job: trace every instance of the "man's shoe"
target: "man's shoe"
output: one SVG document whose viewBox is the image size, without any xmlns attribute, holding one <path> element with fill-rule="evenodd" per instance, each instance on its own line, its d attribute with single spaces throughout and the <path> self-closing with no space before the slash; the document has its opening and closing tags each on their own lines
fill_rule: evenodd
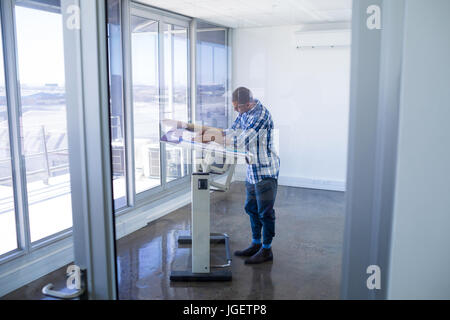
<svg viewBox="0 0 450 320">
<path fill-rule="evenodd" d="M 261 248 L 258 252 L 249 258 L 250 259 L 245 260 L 245 264 L 260 264 L 268 261 L 272 261 L 273 260 L 273 256 L 271 248 L 267 249 L 263 248 Z"/>
<path fill-rule="evenodd" d="M 251 257 L 252 256 L 258 252 L 262 246 L 262 244 L 258 244 L 252 243 L 252 245 L 246 249 L 244 250 L 239 251 L 235 251 L 235 256 Z"/>
</svg>

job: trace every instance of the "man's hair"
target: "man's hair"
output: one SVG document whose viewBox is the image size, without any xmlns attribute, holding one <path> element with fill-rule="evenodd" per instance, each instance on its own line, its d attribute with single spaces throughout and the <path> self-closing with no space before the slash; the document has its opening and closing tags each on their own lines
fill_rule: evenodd
<svg viewBox="0 0 450 320">
<path fill-rule="evenodd" d="M 250 103 L 254 101 L 253 98 L 252 92 L 247 88 L 243 87 L 238 87 L 233 93 L 232 98 L 232 102 L 235 102 L 240 105 Z"/>
</svg>

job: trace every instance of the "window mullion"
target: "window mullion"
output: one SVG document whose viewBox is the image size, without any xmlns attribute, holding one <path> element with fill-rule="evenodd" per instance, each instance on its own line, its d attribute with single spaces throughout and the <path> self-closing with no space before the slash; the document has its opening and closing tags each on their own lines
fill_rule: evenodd
<svg viewBox="0 0 450 320">
<path fill-rule="evenodd" d="M 165 100 L 166 96 L 165 77 L 165 52 L 164 31 L 166 24 L 161 20 L 159 20 L 159 35 L 158 39 L 159 43 L 158 45 L 159 51 L 158 60 L 159 68 L 158 66 L 159 78 L 159 137 L 161 137 L 162 133 L 161 121 L 164 115 Z M 167 172 L 166 167 L 167 167 L 166 146 L 165 144 L 160 142 L 160 173 L 161 185 L 163 189 L 166 187 L 167 176 Z"/>
<path fill-rule="evenodd" d="M 187 118 L 189 123 L 193 122 L 192 108 L 191 89 L 193 85 L 191 82 L 191 75 L 192 71 L 191 62 L 191 49 L 190 51 L 191 45 L 191 22 L 187 27 L 187 46 L 186 51 L 187 49 L 187 83 Z M 188 148 L 188 157 L 187 176 L 191 177 L 192 169 L 192 150 Z"/>
<path fill-rule="evenodd" d="M 12 167 L 14 191 L 16 215 L 16 222 L 19 248 L 29 253 L 31 246 L 29 220 L 27 202 L 26 175 L 25 162 L 23 156 L 22 148 L 20 92 L 20 85 L 18 75 L 17 52 L 14 6 L 14 0 L 1 0 L 1 10 L 3 29 L 4 52 L 6 83 L 6 92 L 8 104 L 8 111 L 12 161 Z"/>
<path fill-rule="evenodd" d="M 228 27 L 225 31 L 226 46 L 227 66 L 227 76 L 226 87 L 225 92 L 227 93 L 226 102 L 227 106 L 226 110 L 226 114 L 228 122 L 228 127 L 231 127 L 233 122 L 233 106 L 232 108 L 230 89 L 232 86 L 232 47 L 231 49 L 232 43 L 232 32 Z"/>
<path fill-rule="evenodd" d="M 193 19 L 190 24 L 189 29 L 189 49 L 190 81 L 190 101 L 191 109 L 190 107 L 191 117 L 191 123 L 196 124 L 197 120 L 196 109 L 197 111 L 197 103 L 196 105 L 197 97 L 197 19 Z M 198 151 L 190 149 L 191 165 L 191 173 L 196 170 L 194 166 L 196 165 L 196 158 Z"/>
<path fill-rule="evenodd" d="M 133 129 L 134 120 L 133 105 L 133 94 L 132 85 L 133 81 L 132 72 L 131 36 L 130 20 L 131 18 L 130 5 L 130 1 L 122 1 L 122 13 L 123 29 L 122 27 L 123 54 L 124 64 L 123 62 L 124 86 L 124 99 L 125 107 L 124 105 L 125 119 L 125 145 L 127 165 L 127 194 L 128 198 L 127 202 L 129 207 L 134 207 L 136 202 L 135 170 L 134 130 Z"/>
</svg>

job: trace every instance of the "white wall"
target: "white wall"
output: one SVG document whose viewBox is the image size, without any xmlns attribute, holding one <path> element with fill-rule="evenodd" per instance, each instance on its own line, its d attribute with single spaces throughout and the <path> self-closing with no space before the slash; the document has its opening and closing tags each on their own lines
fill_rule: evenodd
<svg viewBox="0 0 450 320">
<path fill-rule="evenodd" d="M 398 150 L 397 175 L 392 236 L 391 261 L 389 279 L 388 297 L 392 299 L 450 299 L 450 125 L 450 38 L 448 33 L 450 26 L 448 15 L 450 11 L 450 0 L 435 0 L 431 3 L 423 0 L 408 0 L 406 5 L 404 55 Z"/>
<path fill-rule="evenodd" d="M 301 30 L 299 26 L 284 26 L 282 27 L 235 29 L 233 33 L 233 88 L 245 86 L 251 89 L 256 97 L 271 111 L 276 128 L 280 130 L 280 153 L 281 161 L 280 184 L 285 185 L 335 190 L 344 190 L 345 186 L 349 103 L 350 48 L 296 50 L 295 31 Z"/>
</svg>

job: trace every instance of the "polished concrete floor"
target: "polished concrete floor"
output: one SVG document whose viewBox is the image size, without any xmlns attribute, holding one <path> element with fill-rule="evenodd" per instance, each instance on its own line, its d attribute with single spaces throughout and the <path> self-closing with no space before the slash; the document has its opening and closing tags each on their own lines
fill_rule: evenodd
<svg viewBox="0 0 450 320">
<path fill-rule="evenodd" d="M 273 245 L 274 261 L 256 266 L 245 265 L 242 258 L 233 257 L 232 270 L 233 280 L 229 282 L 170 283 L 170 270 L 179 270 L 187 267 L 190 260 L 190 247 L 178 247 L 177 238 L 179 233 L 190 229 L 190 206 L 184 207 L 150 224 L 146 227 L 118 241 L 118 256 L 119 290 L 121 299 L 339 299 L 339 285 L 341 273 L 341 257 L 344 221 L 344 193 L 285 187 L 279 187 L 276 203 L 276 235 Z M 247 247 L 251 241 L 250 224 L 247 216 L 244 212 L 245 188 L 243 183 L 234 183 L 229 193 L 213 193 L 211 204 L 211 232 L 227 233 L 230 237 L 230 246 L 232 251 Z M 211 264 L 221 264 L 225 262 L 224 246 L 216 245 L 211 251 Z"/>
<path fill-rule="evenodd" d="M 190 247 L 177 245 L 177 235 L 190 230 L 190 206 L 184 207 L 119 240 L 117 244 L 119 289 L 120 299 L 339 299 L 339 286 L 341 271 L 341 257 L 344 222 L 344 193 L 287 187 L 279 187 L 276 203 L 276 235 L 273 245 L 274 261 L 255 266 L 244 265 L 243 259 L 234 256 L 231 269 L 233 278 L 231 282 L 170 283 L 170 271 L 188 268 L 190 259 Z M 213 192 L 211 203 L 211 232 L 224 232 L 230 236 L 231 251 L 247 247 L 251 239 L 250 226 L 247 216 L 244 212 L 245 188 L 243 183 L 234 183 L 229 193 Z M 42 299 L 41 289 L 43 284 L 52 281 L 56 284 L 65 272 L 61 269 L 2 298 L 5 299 Z M 221 264 L 225 262 L 225 253 L 223 245 L 214 245 L 211 250 L 211 259 L 213 264 Z"/>
</svg>

